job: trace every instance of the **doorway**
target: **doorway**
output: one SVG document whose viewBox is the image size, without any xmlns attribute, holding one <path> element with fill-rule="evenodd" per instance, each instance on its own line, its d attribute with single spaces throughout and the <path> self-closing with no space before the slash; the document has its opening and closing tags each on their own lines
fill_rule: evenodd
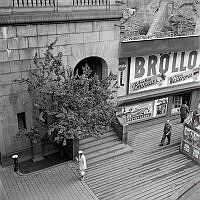
<svg viewBox="0 0 200 200">
<path fill-rule="evenodd" d="M 182 103 L 184 102 L 188 102 L 186 103 L 190 108 L 191 100 L 191 93 L 185 93 L 183 94 L 182 95 Z"/>
</svg>

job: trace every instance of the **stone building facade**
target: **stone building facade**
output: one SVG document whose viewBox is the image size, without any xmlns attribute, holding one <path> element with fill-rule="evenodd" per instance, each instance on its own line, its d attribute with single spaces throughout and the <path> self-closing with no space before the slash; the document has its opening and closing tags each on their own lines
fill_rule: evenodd
<svg viewBox="0 0 200 200">
<path fill-rule="evenodd" d="M 116 75 L 118 68 L 118 54 L 120 35 L 119 27 L 121 15 L 119 5 L 116 7 L 109 5 L 114 9 L 106 10 L 105 8 L 94 10 L 85 9 L 86 11 L 48 13 L 44 12 L 34 13 L 31 17 L 28 13 L 20 14 L 22 13 L 1 14 L 0 21 L 0 150 L 2 161 L 5 157 L 9 157 L 14 153 L 27 154 L 26 159 L 31 156 L 25 152 L 30 152 L 30 143 L 28 139 L 20 140 L 16 139 L 16 134 L 20 126 L 31 129 L 33 121 L 31 100 L 29 95 L 26 91 L 26 87 L 15 83 L 14 80 L 28 77 L 30 69 L 34 68 L 33 58 L 36 52 L 38 57 L 42 59 L 47 46 L 57 39 L 56 43 L 53 50 L 56 55 L 59 51 L 63 53 L 63 61 L 65 65 L 69 65 L 73 68 L 80 67 L 79 64 L 83 61 L 90 63 L 91 59 L 93 63 L 97 62 L 100 69 L 95 69 L 100 77 L 105 77 L 111 69 Z"/>
</svg>

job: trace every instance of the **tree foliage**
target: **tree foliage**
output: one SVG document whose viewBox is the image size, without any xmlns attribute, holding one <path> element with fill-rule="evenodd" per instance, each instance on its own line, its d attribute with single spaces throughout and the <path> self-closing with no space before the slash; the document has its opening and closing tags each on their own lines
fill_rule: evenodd
<svg viewBox="0 0 200 200">
<path fill-rule="evenodd" d="M 97 75 L 92 76 L 90 68 L 87 66 L 83 66 L 83 74 L 81 75 L 74 73 L 71 67 L 63 65 L 62 58 L 62 53 L 60 52 L 55 57 L 52 53 L 54 42 L 47 47 L 44 60 L 40 61 L 36 54 L 34 58 L 35 69 L 31 71 L 30 78 L 21 80 L 28 85 L 28 91 L 33 100 L 33 105 L 40 110 L 40 121 L 46 122 L 47 117 L 48 129 L 48 134 L 53 137 L 55 142 L 61 142 L 65 143 L 66 139 L 89 137 L 90 136 L 98 137 L 103 134 L 106 127 L 110 125 L 115 116 L 115 105 L 113 105 L 113 95 L 116 85 L 116 76 L 111 73 L 104 80 L 99 80 Z"/>
</svg>

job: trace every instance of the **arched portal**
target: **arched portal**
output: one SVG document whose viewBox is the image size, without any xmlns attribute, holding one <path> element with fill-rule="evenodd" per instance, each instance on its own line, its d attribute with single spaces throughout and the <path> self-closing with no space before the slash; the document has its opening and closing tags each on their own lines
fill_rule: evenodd
<svg viewBox="0 0 200 200">
<path fill-rule="evenodd" d="M 89 66 L 92 71 L 92 75 L 96 74 L 98 75 L 100 80 L 106 76 L 107 74 L 107 65 L 106 63 L 102 58 L 98 57 L 89 57 L 85 58 L 79 62 L 76 66 L 74 70 L 74 74 L 75 72 L 76 74 L 78 69 L 78 74 L 81 75 L 82 75 L 83 72 L 82 67 L 86 66 L 87 65 Z"/>
</svg>

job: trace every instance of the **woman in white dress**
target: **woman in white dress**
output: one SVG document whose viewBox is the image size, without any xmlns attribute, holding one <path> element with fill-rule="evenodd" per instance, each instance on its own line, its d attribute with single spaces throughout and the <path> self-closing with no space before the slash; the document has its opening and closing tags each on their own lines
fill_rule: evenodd
<svg viewBox="0 0 200 200">
<path fill-rule="evenodd" d="M 79 168 L 81 176 L 81 180 L 84 180 L 85 175 L 85 171 L 87 168 L 86 160 L 85 155 L 84 155 L 82 150 L 81 150 L 77 153 L 79 153 L 78 160 L 79 164 Z"/>
</svg>

